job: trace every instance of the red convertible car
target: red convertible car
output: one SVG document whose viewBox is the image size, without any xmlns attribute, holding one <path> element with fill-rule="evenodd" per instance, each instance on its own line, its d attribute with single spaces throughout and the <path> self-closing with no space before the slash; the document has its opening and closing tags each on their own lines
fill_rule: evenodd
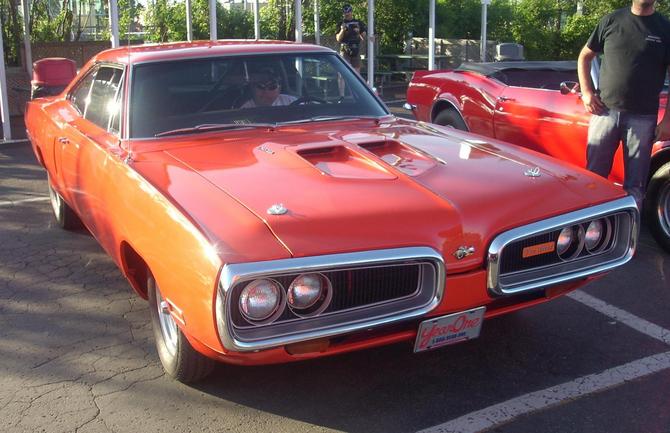
<svg viewBox="0 0 670 433">
<path fill-rule="evenodd" d="M 544 153 L 581 167 L 585 167 L 587 134 L 590 115 L 584 108 L 579 95 L 576 61 L 545 62 L 465 63 L 455 70 L 432 71 L 417 71 L 408 87 L 407 102 L 417 119 L 472 132 L 512 143 Z M 648 223 L 655 238 L 664 249 L 670 252 L 670 142 L 665 141 L 654 144 L 645 206 Z M 610 178 L 614 182 L 623 183 L 623 152 L 619 147 Z M 660 107 L 666 106 L 667 93 L 661 93 Z M 662 108 L 658 119 L 665 113 Z"/>
<path fill-rule="evenodd" d="M 264 41 L 220 41 L 145 46 L 108 50 L 91 59 L 60 95 L 34 99 L 27 106 L 26 125 L 36 158 L 45 167 L 56 221 L 67 230 L 83 224 L 110 255 L 139 296 L 148 299 L 159 357 L 166 371 L 180 381 L 191 382 L 207 376 L 216 361 L 245 365 L 289 362 L 406 341 L 418 352 L 478 337 L 484 320 L 553 299 L 629 261 L 635 250 L 639 217 L 634 201 L 619 188 L 593 174 L 533 152 L 452 129 L 394 117 L 354 71 L 332 50 L 312 45 Z"/>
</svg>

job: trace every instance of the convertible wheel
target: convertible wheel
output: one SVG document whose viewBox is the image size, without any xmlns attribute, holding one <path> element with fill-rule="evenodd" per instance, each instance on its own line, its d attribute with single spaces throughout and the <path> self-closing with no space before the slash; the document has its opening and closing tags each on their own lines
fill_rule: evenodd
<svg viewBox="0 0 670 433">
<path fill-rule="evenodd" d="M 449 126 L 460 130 L 467 131 L 467 127 L 465 123 L 461 117 L 459 113 L 452 109 L 446 109 L 441 111 L 440 111 L 434 119 L 433 123 L 444 126 Z"/>
<path fill-rule="evenodd" d="M 667 162 L 656 171 L 650 180 L 646 198 L 646 206 L 650 229 L 655 239 L 666 251 L 670 252 L 670 162 Z"/>
<path fill-rule="evenodd" d="M 79 218 L 66 202 L 62 198 L 58 192 L 56 192 L 49 179 L 48 184 L 50 200 L 55 220 L 59 227 L 68 230 L 73 230 L 81 228 L 82 224 Z"/>
<path fill-rule="evenodd" d="M 216 362 L 194 350 L 168 310 L 168 304 L 163 298 L 153 276 L 149 275 L 147 282 L 150 312 L 157 350 L 164 369 L 170 376 L 183 383 L 193 383 L 203 379 L 211 373 Z"/>
</svg>

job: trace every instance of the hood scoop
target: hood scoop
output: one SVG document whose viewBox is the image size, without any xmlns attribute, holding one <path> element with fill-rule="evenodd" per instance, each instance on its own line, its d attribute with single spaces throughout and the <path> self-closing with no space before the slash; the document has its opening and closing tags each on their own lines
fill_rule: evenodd
<svg viewBox="0 0 670 433">
<path fill-rule="evenodd" d="M 443 163 L 417 149 L 402 143 L 391 140 L 378 141 L 365 143 L 358 143 L 359 146 L 372 153 L 389 165 L 409 176 L 417 176 L 427 171 L 436 166 L 438 162 Z"/>
<path fill-rule="evenodd" d="M 305 148 L 297 150 L 297 154 L 315 167 L 324 175 L 340 178 L 357 179 L 371 179 L 390 180 L 398 178 L 393 173 L 377 161 L 355 150 L 343 145 L 335 145 Z"/>
</svg>

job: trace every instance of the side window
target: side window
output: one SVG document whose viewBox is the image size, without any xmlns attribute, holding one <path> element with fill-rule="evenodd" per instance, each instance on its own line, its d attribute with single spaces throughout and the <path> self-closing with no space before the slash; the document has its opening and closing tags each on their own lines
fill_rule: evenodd
<svg viewBox="0 0 670 433">
<path fill-rule="evenodd" d="M 70 99 L 73 104 L 82 115 L 84 114 L 89 101 L 88 98 L 90 91 L 91 85 L 95 76 L 95 72 L 91 72 L 84 77 L 77 85 L 73 92 L 70 94 Z"/>
<path fill-rule="evenodd" d="M 106 66 L 102 66 L 98 70 L 93 81 L 90 94 L 90 100 L 84 112 L 84 117 L 104 129 L 108 129 L 110 119 L 119 109 L 119 105 L 117 95 L 123 73 L 122 69 Z"/>
</svg>

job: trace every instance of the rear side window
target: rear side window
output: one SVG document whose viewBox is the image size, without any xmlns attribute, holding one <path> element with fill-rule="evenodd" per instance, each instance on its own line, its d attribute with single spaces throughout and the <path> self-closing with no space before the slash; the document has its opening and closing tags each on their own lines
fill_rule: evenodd
<svg viewBox="0 0 670 433">
<path fill-rule="evenodd" d="M 112 67 L 102 66 L 97 70 L 92 84 L 88 103 L 84 112 L 84 117 L 104 129 L 107 130 L 110 125 L 110 120 L 118 111 L 120 107 L 119 100 L 117 97 L 123 71 L 122 69 Z"/>
</svg>

